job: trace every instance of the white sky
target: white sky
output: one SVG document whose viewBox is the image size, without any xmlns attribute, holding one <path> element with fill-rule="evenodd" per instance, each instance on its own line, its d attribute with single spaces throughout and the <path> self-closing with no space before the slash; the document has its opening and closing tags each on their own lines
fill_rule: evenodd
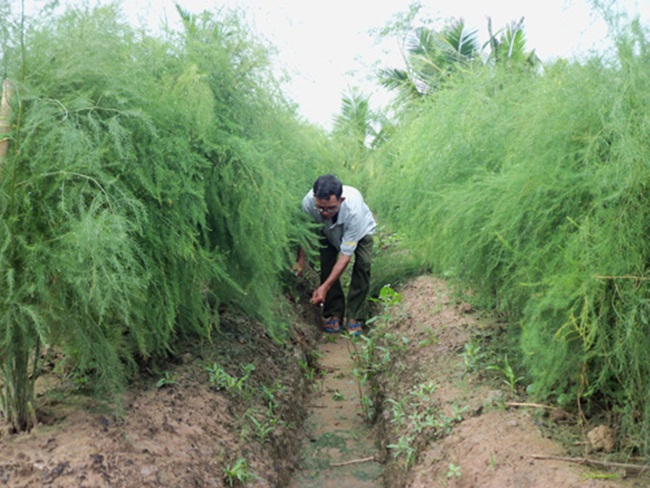
<svg viewBox="0 0 650 488">
<path fill-rule="evenodd" d="M 301 113 L 307 120 L 330 129 L 333 115 L 339 112 L 342 96 L 351 86 L 359 86 L 370 98 L 371 107 L 375 108 L 386 101 L 387 94 L 368 81 L 373 65 L 384 67 L 399 67 L 401 61 L 397 40 L 377 46 L 369 30 L 383 27 L 395 13 L 406 12 L 411 0 L 176 0 L 184 9 L 194 12 L 217 9 L 224 6 L 243 8 L 247 13 L 248 24 L 278 49 L 276 62 L 279 69 L 285 70 L 291 79 L 285 86 L 285 93 L 299 105 Z M 487 39 L 487 16 L 491 17 L 494 32 L 523 16 L 528 45 L 544 60 L 581 54 L 595 48 L 604 50 L 603 40 L 607 35 L 605 24 L 591 9 L 587 0 L 420 0 L 430 18 L 463 18 L 468 26 L 477 28 L 482 42 Z M 178 19 L 173 0 L 123 0 L 124 10 L 133 22 L 154 29 L 166 19 L 173 25 Z M 650 0 L 614 0 L 615 4 L 629 13 L 640 15 L 646 27 L 650 18 Z M 46 0 L 25 0 L 28 9 L 43 4 Z M 66 0 L 66 3 L 80 3 L 85 0 Z"/>
</svg>

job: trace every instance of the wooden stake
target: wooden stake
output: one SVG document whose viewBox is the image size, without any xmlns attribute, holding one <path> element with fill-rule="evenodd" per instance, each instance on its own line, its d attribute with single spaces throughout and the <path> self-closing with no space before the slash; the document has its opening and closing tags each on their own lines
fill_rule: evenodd
<svg viewBox="0 0 650 488">
<path fill-rule="evenodd" d="M 603 461 L 586 458 L 575 458 L 555 456 L 550 456 L 532 455 L 532 459 L 547 460 L 554 460 L 579 464 L 593 467 L 613 469 L 621 469 L 639 475 L 647 471 L 650 467 L 649 465 L 642 465 L 626 463 L 613 462 Z"/>
<path fill-rule="evenodd" d="M 5 79 L 3 83 L 2 92 L 2 98 L 0 104 L 0 159 L 4 158 L 7 154 L 9 143 L 9 132 L 12 115 L 12 110 L 10 101 L 13 97 L 13 88 L 9 80 Z"/>
<path fill-rule="evenodd" d="M 506 402 L 504 403 L 506 406 L 523 407 L 539 408 L 544 409 L 550 409 L 552 410 L 557 408 L 552 406 L 541 404 L 532 403 L 512 402 Z"/>
<path fill-rule="evenodd" d="M 362 463 L 375 461 L 375 457 L 371 455 L 371 457 L 356 459 L 341 463 L 333 463 L 328 466 L 332 467 L 340 467 L 349 465 Z"/>
<path fill-rule="evenodd" d="M 513 407 L 523 407 L 536 408 L 557 411 L 567 415 L 567 416 L 574 417 L 574 415 L 564 410 L 559 407 L 541 404 L 534 403 L 514 402 L 505 402 L 503 405 Z"/>
</svg>

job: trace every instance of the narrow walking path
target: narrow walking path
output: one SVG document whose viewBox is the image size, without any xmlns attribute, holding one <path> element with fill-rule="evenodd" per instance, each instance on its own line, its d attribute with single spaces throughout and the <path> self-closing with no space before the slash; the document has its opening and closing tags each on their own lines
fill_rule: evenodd
<svg viewBox="0 0 650 488">
<path fill-rule="evenodd" d="M 341 335 L 324 335 L 318 345 L 318 350 L 321 355 L 320 362 L 324 374 L 319 392 L 313 396 L 310 407 L 311 411 L 307 426 L 309 433 L 304 446 L 304 457 L 302 470 L 295 475 L 289 488 L 306 488 L 349 487 L 354 488 L 381 487 L 381 465 L 374 461 L 356 462 L 342 466 L 335 465 L 373 457 L 376 451 L 371 430 L 362 417 L 358 385 L 353 373 L 353 364 L 350 352 L 352 348 L 351 340 Z"/>
</svg>

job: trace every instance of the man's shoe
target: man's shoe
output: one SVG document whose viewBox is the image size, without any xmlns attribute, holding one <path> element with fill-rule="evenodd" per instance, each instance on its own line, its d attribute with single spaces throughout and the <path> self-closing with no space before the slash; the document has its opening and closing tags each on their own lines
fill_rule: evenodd
<svg viewBox="0 0 650 488">
<path fill-rule="evenodd" d="M 362 329 L 362 324 L 359 322 L 349 322 L 346 324 L 346 328 L 348 333 L 353 336 L 357 336 L 361 335 Z"/>
<path fill-rule="evenodd" d="M 337 317 L 329 317 L 325 322 L 324 327 L 324 331 L 328 333 L 337 333 L 341 332 L 341 319 Z"/>
</svg>

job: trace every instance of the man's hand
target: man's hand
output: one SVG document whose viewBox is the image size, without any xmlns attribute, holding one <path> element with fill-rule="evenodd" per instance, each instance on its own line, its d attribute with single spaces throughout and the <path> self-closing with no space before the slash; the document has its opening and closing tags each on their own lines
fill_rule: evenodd
<svg viewBox="0 0 650 488">
<path fill-rule="evenodd" d="M 314 291 L 312 295 L 311 302 L 311 303 L 315 305 L 318 305 L 325 302 L 326 295 L 328 290 L 325 287 L 321 286 L 315 290 Z"/>
<path fill-rule="evenodd" d="M 351 260 L 350 256 L 340 254 L 329 276 L 313 293 L 311 301 L 312 304 L 317 305 L 325 302 L 326 296 L 328 292 L 333 285 L 339 278 L 344 271 Z"/>
</svg>

